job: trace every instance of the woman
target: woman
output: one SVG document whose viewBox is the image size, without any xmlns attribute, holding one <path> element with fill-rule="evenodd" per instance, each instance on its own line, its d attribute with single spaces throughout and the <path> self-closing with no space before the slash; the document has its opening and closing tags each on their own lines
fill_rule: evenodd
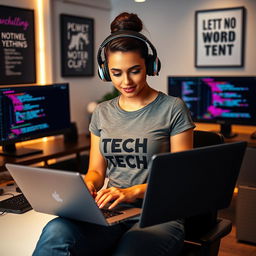
<svg viewBox="0 0 256 256">
<path fill-rule="evenodd" d="M 121 203 L 140 205 L 145 193 L 147 185 L 148 165 L 153 154 L 170 151 L 174 152 L 191 149 L 193 142 L 193 131 L 194 125 L 184 104 L 180 99 L 168 96 L 151 88 L 146 81 L 147 75 L 156 75 L 160 69 L 157 62 L 156 52 L 152 44 L 139 33 L 142 29 L 142 23 L 136 14 L 122 13 L 115 18 L 111 25 L 111 32 L 113 36 L 108 37 L 101 46 L 98 57 L 100 78 L 104 80 L 111 81 L 120 94 L 117 98 L 99 104 L 94 112 L 90 125 L 91 141 L 89 168 L 85 178 L 86 184 L 99 207 L 102 208 L 107 205 L 110 210 Z M 34 255 L 149 255 L 177 255 L 182 247 L 184 235 L 184 229 L 182 220 L 172 221 L 142 229 L 138 227 L 138 217 L 133 219 L 110 227 L 106 227 L 60 218 L 56 218 L 47 224 L 42 233 L 35 250 Z M 101 190 L 106 176 L 110 179 L 107 188 Z M 103 48 L 106 60 L 102 61 L 100 55 Z M 153 56 L 149 54 L 148 43 L 153 52 Z"/>
</svg>

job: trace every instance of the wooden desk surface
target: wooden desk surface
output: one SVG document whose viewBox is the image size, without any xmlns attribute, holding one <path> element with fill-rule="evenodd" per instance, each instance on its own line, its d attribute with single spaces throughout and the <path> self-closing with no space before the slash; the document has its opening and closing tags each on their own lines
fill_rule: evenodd
<svg viewBox="0 0 256 256">
<path fill-rule="evenodd" d="M 232 125 L 232 131 L 238 135 L 234 137 L 229 139 L 225 138 L 225 142 L 248 141 L 247 142 L 249 147 L 256 147 L 256 141 L 255 139 L 251 139 L 251 135 L 256 129 L 256 127 L 254 126 L 248 126 L 236 125 Z M 214 131 L 218 131 L 220 130 L 220 126 L 217 124 L 198 123 L 196 123 L 196 130 Z"/>
<path fill-rule="evenodd" d="M 250 134 L 241 134 L 239 133 L 236 137 L 230 138 L 225 138 L 225 142 L 230 142 L 243 141 L 247 141 L 249 147 L 256 147 L 256 141 L 255 139 L 251 139 Z"/>
<path fill-rule="evenodd" d="M 83 134 L 79 136 L 78 141 L 73 143 L 65 143 L 63 137 L 58 137 L 51 140 L 34 143 L 25 146 L 25 147 L 38 149 L 42 149 L 43 153 L 36 154 L 25 157 L 15 158 L 14 157 L 0 156 L 0 172 L 6 170 L 4 166 L 7 163 L 12 163 L 28 165 L 34 164 L 42 161 L 46 161 L 55 158 L 66 156 L 70 154 L 76 154 L 89 149 L 90 143 L 90 139 Z"/>
</svg>

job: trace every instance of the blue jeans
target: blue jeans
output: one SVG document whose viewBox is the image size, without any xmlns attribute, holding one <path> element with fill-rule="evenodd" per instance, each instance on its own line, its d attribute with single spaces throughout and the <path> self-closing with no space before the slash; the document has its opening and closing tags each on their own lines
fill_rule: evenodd
<svg viewBox="0 0 256 256">
<path fill-rule="evenodd" d="M 137 256 L 145 255 L 149 256 L 154 255 L 158 256 L 165 255 L 178 255 L 182 248 L 184 236 L 184 230 L 183 221 L 179 220 L 167 222 L 165 223 L 144 228 L 139 228 L 137 221 L 128 221 L 112 226 L 107 227 L 83 222 L 75 221 L 59 217 L 50 221 L 44 228 L 35 249 L 33 256 L 65 256 L 69 255 L 76 256 L 88 256 L 86 255 L 101 256 L 111 255 L 118 256 Z"/>
</svg>

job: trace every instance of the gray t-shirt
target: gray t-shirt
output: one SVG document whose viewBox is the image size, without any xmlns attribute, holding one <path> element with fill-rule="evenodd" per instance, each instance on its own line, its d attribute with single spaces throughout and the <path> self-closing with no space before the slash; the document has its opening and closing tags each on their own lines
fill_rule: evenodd
<svg viewBox="0 0 256 256">
<path fill-rule="evenodd" d="M 123 188 L 129 187 L 138 184 L 142 184 L 146 182 L 148 174 L 150 158 L 157 153 L 166 152 L 170 152 L 170 137 L 191 128 L 195 127 L 191 118 L 188 110 L 183 101 L 179 98 L 168 96 L 160 91 L 159 94 L 155 100 L 146 106 L 139 110 L 130 112 L 122 110 L 119 106 L 119 97 L 113 99 L 102 103 L 98 105 L 93 114 L 89 129 L 94 134 L 100 137 L 100 151 L 107 161 L 108 166 L 107 171 L 107 176 L 109 180 L 108 188 L 112 186 Z"/>
</svg>

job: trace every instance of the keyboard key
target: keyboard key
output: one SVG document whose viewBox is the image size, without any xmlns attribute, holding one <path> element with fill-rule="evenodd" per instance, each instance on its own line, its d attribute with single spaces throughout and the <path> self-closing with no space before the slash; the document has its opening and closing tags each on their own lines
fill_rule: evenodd
<svg viewBox="0 0 256 256">
<path fill-rule="evenodd" d="M 108 218 L 113 217 L 118 215 L 123 214 L 123 212 L 111 210 L 103 209 L 101 209 L 102 212 L 105 218 Z"/>
</svg>

